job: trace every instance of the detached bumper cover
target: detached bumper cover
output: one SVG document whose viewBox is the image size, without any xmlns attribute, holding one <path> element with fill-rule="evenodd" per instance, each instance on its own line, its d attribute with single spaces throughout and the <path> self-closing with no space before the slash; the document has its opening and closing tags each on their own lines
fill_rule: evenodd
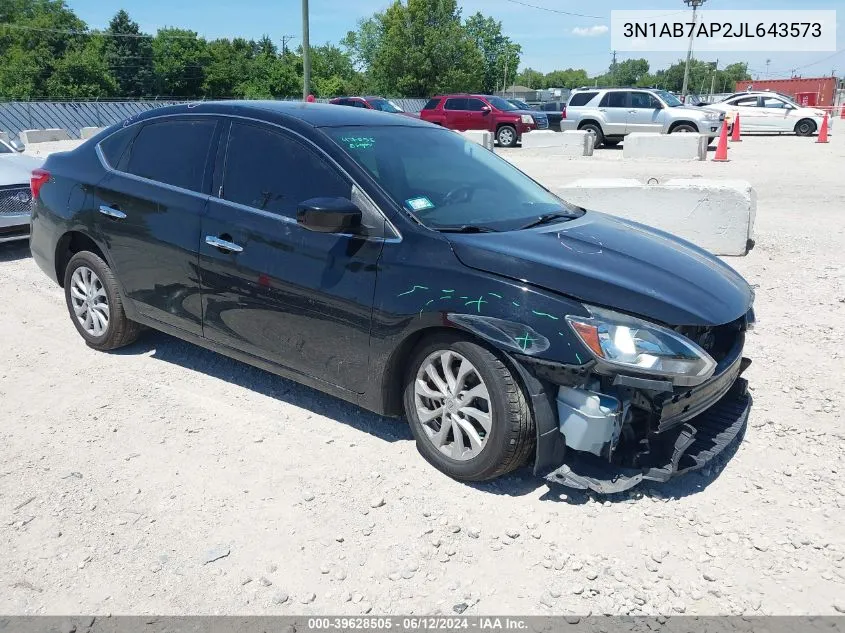
<svg viewBox="0 0 845 633">
<path fill-rule="evenodd" d="M 590 454 L 570 452 L 564 465 L 544 477 L 548 482 L 561 484 L 578 489 L 590 489 L 603 494 L 617 493 L 630 489 L 645 480 L 665 482 L 674 477 L 703 468 L 732 445 L 744 433 L 753 399 L 747 392 L 747 381 L 738 377 L 727 393 L 711 407 L 682 425 L 660 434 L 660 466 L 640 470 L 616 466 Z"/>
</svg>

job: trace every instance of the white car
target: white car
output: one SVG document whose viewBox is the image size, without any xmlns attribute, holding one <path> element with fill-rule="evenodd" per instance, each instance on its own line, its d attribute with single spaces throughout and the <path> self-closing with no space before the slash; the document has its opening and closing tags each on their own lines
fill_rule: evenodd
<svg viewBox="0 0 845 633">
<path fill-rule="evenodd" d="M 794 133 L 800 136 L 810 136 L 816 133 L 821 127 L 825 112 L 821 109 L 801 106 L 785 95 L 764 91 L 756 91 L 732 95 L 723 101 L 705 106 L 709 108 L 724 112 L 726 120 L 731 124 L 738 112 L 740 116 L 740 127 L 742 132 Z"/>
<path fill-rule="evenodd" d="M 27 239 L 30 232 L 31 199 L 30 178 L 32 170 L 40 167 L 45 160 L 20 154 L 22 146 L 16 141 L 11 141 L 6 138 L 0 138 L 0 243 L 9 241 Z"/>
</svg>

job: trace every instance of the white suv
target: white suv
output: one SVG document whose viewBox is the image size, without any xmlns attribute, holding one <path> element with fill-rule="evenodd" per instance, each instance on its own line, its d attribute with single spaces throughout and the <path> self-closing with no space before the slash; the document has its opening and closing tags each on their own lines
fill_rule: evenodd
<svg viewBox="0 0 845 633">
<path fill-rule="evenodd" d="M 596 136 L 596 147 L 602 145 L 615 146 L 628 134 L 636 132 L 665 133 L 695 133 L 706 134 L 712 139 L 718 136 L 726 114 L 703 107 L 686 106 L 670 93 L 662 90 L 618 88 L 603 89 L 595 88 L 584 88 L 573 91 L 565 109 L 561 123 L 561 130 L 586 130 Z"/>
</svg>

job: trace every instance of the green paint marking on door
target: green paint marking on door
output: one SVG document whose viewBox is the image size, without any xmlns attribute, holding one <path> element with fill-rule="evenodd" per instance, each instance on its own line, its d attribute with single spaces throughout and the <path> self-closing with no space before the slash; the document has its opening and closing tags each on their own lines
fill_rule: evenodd
<svg viewBox="0 0 845 633">
<path fill-rule="evenodd" d="M 577 352 L 575 355 L 577 360 L 579 364 L 583 364 L 583 362 L 579 354 Z"/>
<path fill-rule="evenodd" d="M 479 297 L 479 299 L 470 301 L 468 301 L 464 304 L 467 306 L 475 304 L 477 305 L 477 312 L 481 313 L 481 306 L 483 303 L 487 303 L 488 302 L 482 298 L 484 297 Z"/>
<path fill-rule="evenodd" d="M 415 285 L 408 291 L 404 292 L 397 295 L 399 297 L 411 294 L 418 290 L 428 290 L 428 287 L 416 285 Z"/>
<path fill-rule="evenodd" d="M 535 310 L 532 310 L 533 314 L 537 315 L 538 316 L 545 317 L 554 320 L 559 320 L 559 318 L 550 314 L 542 312 L 539 312 Z"/>
<path fill-rule="evenodd" d="M 446 295 L 441 297 L 440 296 L 439 300 L 449 299 L 453 299 L 454 297 L 450 295 Z"/>
<path fill-rule="evenodd" d="M 520 304 L 517 302 L 512 302 L 514 306 L 519 307 L 520 307 Z"/>
<path fill-rule="evenodd" d="M 456 291 L 452 289 L 444 289 L 440 292 L 447 293 L 453 293 Z"/>
<path fill-rule="evenodd" d="M 487 293 L 491 296 L 495 297 L 499 299 L 500 299 L 504 298 L 500 295 L 496 293 Z"/>
</svg>

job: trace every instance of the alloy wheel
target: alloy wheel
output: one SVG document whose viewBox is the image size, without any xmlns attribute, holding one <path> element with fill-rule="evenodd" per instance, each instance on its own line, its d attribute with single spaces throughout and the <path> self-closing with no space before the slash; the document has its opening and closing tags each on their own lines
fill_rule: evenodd
<svg viewBox="0 0 845 633">
<path fill-rule="evenodd" d="M 108 328 L 110 313 L 107 294 L 102 282 L 93 270 L 85 266 L 80 266 L 73 273 L 71 279 L 70 297 L 74 313 L 83 330 L 92 336 L 97 337 L 104 335 Z"/>
<path fill-rule="evenodd" d="M 503 128 L 499 133 L 499 141 L 501 145 L 510 146 L 514 141 L 514 134 L 510 128 Z"/>
<path fill-rule="evenodd" d="M 440 350 L 429 355 L 420 366 L 414 384 L 414 399 L 417 416 L 428 440 L 444 455 L 458 461 L 465 461 L 476 457 L 484 450 L 492 428 L 492 412 L 491 400 L 487 387 L 475 366 L 462 355 L 450 350 Z"/>
</svg>

